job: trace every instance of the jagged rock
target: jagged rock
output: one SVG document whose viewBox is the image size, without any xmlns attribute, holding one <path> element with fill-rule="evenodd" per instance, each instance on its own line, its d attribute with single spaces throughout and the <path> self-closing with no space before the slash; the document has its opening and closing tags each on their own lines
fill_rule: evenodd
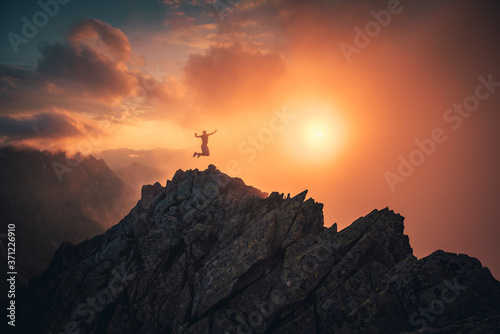
<svg viewBox="0 0 500 334">
<path fill-rule="evenodd" d="M 157 196 L 163 189 L 163 188 L 159 182 L 157 182 L 153 185 L 144 185 L 141 190 L 141 198 L 151 198 L 151 199 Z"/>
<path fill-rule="evenodd" d="M 336 224 L 329 228 L 323 226 L 322 204 L 306 198 L 307 191 L 290 198 L 278 193 L 266 194 L 218 171 L 214 165 L 206 170 L 177 171 L 165 188 L 158 185 L 144 187 L 142 198 L 130 214 L 104 234 L 77 245 L 65 243 L 58 249 L 49 268 L 39 277 L 32 280 L 29 287 L 19 298 L 20 308 L 19 323 L 25 331 L 51 333 L 67 332 L 150 333 L 387 333 L 414 332 L 443 333 L 460 332 L 489 333 L 500 327 L 500 283 L 474 258 L 439 251 L 419 261 L 415 258 L 404 230 L 403 217 L 387 209 L 375 210 L 338 233 Z"/>
</svg>

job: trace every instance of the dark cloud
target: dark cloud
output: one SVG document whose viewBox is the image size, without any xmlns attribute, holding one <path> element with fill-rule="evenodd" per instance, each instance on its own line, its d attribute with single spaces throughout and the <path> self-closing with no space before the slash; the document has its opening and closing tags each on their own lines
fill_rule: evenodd
<svg viewBox="0 0 500 334">
<path fill-rule="evenodd" d="M 97 101 L 82 96 L 81 89 L 77 83 L 59 80 L 51 79 L 40 73 L 34 68 L 26 68 L 11 66 L 0 64 L 0 114 L 31 113 L 43 112 L 50 109 L 55 106 L 56 107 L 68 110 L 77 110 L 99 114 L 106 113 L 109 109 Z"/>
<path fill-rule="evenodd" d="M 66 80 L 79 83 L 83 85 L 86 93 L 91 96 L 103 100 L 113 100 L 133 93 L 137 83 L 136 75 L 128 70 L 124 63 L 130 56 L 130 46 L 127 38 L 120 30 L 112 27 L 108 24 L 97 20 L 84 20 L 73 27 L 66 43 L 42 44 L 39 49 L 42 55 L 38 62 L 38 71 L 50 78 Z"/>
<path fill-rule="evenodd" d="M 152 117 L 164 117 L 163 113 L 155 113 L 156 104 L 172 103 L 175 98 L 177 84 L 175 80 L 164 81 L 165 74 L 158 69 L 148 69 L 146 74 L 136 69 L 138 57 L 132 53 L 129 42 L 125 34 L 107 23 L 97 20 L 86 19 L 73 24 L 63 42 L 38 45 L 41 54 L 37 66 L 23 67 L 0 64 L 0 108 L 1 122 L 0 141 L 5 142 L 39 138 L 41 141 L 78 135 L 74 120 L 81 119 L 87 121 L 103 119 L 111 119 L 115 122 L 129 122 L 139 114 Z M 50 114 L 46 110 L 68 110 L 72 113 Z M 32 115 L 29 119 L 20 117 L 26 117 Z"/>
<path fill-rule="evenodd" d="M 5 65 L 0 63 L 0 91 L 4 91 L 8 88 L 29 89 L 36 89 L 43 85 L 43 81 L 39 74 L 32 68 L 27 68 Z M 8 78 L 14 80 L 15 85 L 12 85 Z"/>
<path fill-rule="evenodd" d="M 7 116 L 0 116 L 0 136 L 4 143 L 15 141 L 19 141 L 27 139 L 56 139 L 66 137 L 75 137 L 83 135 L 77 128 L 77 122 L 68 115 L 64 113 L 54 112 L 47 112 L 34 115 L 28 118 L 21 119 L 17 119 Z"/>
<path fill-rule="evenodd" d="M 131 93 L 136 82 L 134 76 L 119 68 L 115 62 L 101 58 L 93 50 L 84 48 L 81 52 L 77 52 L 76 49 L 70 46 L 57 43 L 50 45 L 44 45 L 39 48 L 43 56 L 38 63 L 38 71 L 52 78 L 61 79 L 65 79 L 80 83 L 85 86 L 85 91 L 91 96 L 104 99 L 115 98 Z"/>
</svg>

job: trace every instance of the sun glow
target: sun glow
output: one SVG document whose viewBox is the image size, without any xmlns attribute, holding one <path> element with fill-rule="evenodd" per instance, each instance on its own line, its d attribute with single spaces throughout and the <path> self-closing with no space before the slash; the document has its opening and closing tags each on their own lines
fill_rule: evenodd
<svg viewBox="0 0 500 334">
<path fill-rule="evenodd" d="M 334 158 L 336 154 L 342 147 L 345 141 L 346 133 L 345 123 L 337 110 L 327 105 L 322 105 L 311 103 L 297 108 L 297 117 L 292 126 L 288 138 L 290 149 L 294 156 L 303 162 L 312 163 L 320 163 Z"/>
</svg>

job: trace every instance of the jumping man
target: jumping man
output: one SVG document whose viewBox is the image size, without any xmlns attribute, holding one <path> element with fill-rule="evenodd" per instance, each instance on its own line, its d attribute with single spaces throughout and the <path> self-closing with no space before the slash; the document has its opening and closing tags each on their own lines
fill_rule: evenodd
<svg viewBox="0 0 500 334">
<path fill-rule="evenodd" d="M 202 139 L 202 143 L 201 147 L 202 153 L 200 153 L 194 152 L 193 157 L 197 156 L 198 159 L 201 156 L 209 156 L 210 154 L 208 146 L 208 137 L 211 135 L 215 134 L 217 131 L 216 129 L 213 133 L 207 134 L 205 130 L 204 130 L 202 135 L 198 136 L 196 132 L 194 136 Z"/>
</svg>

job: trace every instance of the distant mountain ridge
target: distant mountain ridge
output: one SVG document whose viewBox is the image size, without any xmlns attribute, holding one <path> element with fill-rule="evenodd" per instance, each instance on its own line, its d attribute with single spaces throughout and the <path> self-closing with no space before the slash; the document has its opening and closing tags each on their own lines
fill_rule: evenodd
<svg viewBox="0 0 500 334">
<path fill-rule="evenodd" d="M 63 243 L 56 253 L 48 269 L 39 277 L 32 280 L 29 287 L 18 297 L 20 329 L 29 332 L 57 333 L 62 332 L 222 334 L 233 333 L 376 333 L 498 333 L 500 329 L 500 284 L 477 259 L 465 255 L 437 251 L 422 259 L 416 259 L 404 230 L 404 218 L 388 209 L 375 210 L 338 232 L 335 224 L 328 229 L 323 226 L 322 204 L 306 198 L 307 190 L 293 197 L 277 193 L 267 194 L 245 184 L 241 179 L 228 177 L 211 164 L 207 170 L 178 170 L 163 188 L 159 183 L 142 187 L 141 201 L 121 222 L 102 234 L 80 244 Z"/>
<path fill-rule="evenodd" d="M 103 160 L 97 160 L 91 156 L 82 157 L 80 162 L 70 159 L 64 152 L 54 153 L 32 149 L 20 149 L 8 146 L 0 148 L 0 210 L 2 217 L 2 232 L 7 231 L 7 224 L 16 224 L 16 259 L 19 276 L 19 287 L 34 275 L 38 275 L 48 266 L 56 249 L 65 241 L 78 243 L 102 233 L 109 227 L 127 214 L 136 202 L 132 189 L 122 182 L 109 168 Z M 2 298 L 6 290 L 2 272 Z M 2 253 L 2 259 L 6 261 L 6 247 Z M 2 240 L 2 246 L 6 245 L 6 240 Z"/>
<path fill-rule="evenodd" d="M 158 169 L 144 164 L 139 162 L 135 162 L 113 172 L 124 182 L 137 192 L 140 196 L 140 192 L 143 185 L 148 184 L 153 184 L 158 180 L 162 180 L 166 174 L 164 172 Z"/>
<path fill-rule="evenodd" d="M 158 148 L 146 150 L 137 150 L 126 148 L 119 148 L 106 150 L 93 154 L 97 159 L 104 159 L 112 170 L 119 170 L 126 167 L 135 162 L 136 162 L 159 169 L 168 168 L 176 168 L 172 166 L 179 166 L 183 162 L 190 161 L 191 155 L 187 152 L 183 150 L 178 150 L 162 148 Z M 169 172 L 169 169 L 164 171 Z M 174 170 L 170 175 L 176 170 Z"/>
</svg>

